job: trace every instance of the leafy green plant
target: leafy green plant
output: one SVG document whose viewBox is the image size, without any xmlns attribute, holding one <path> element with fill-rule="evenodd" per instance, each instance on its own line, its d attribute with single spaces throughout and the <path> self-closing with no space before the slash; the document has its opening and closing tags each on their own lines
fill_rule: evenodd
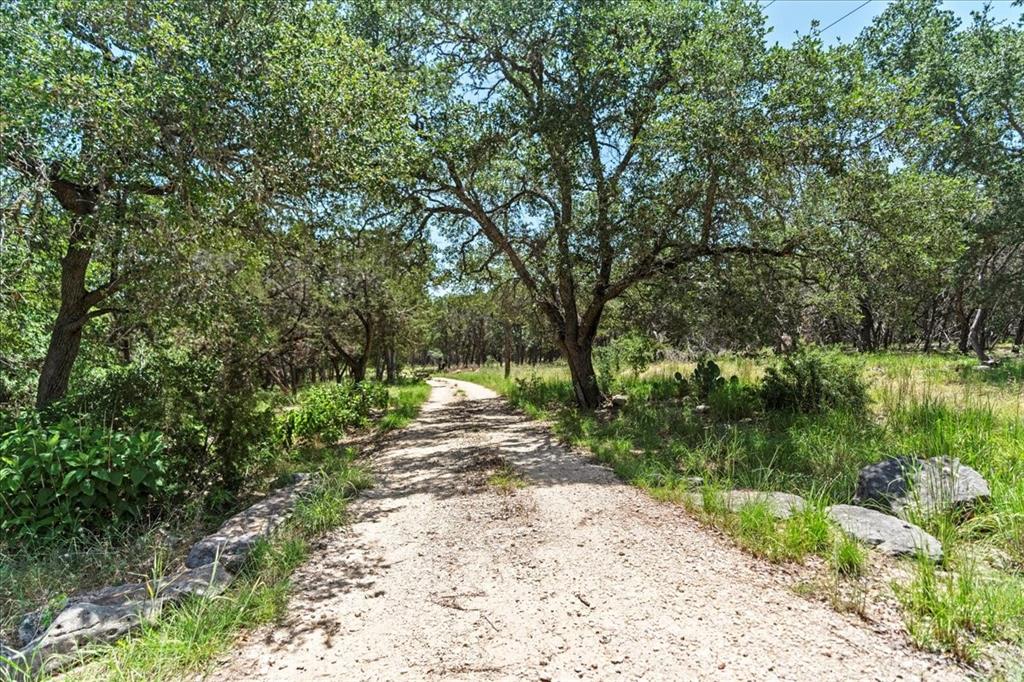
<svg viewBox="0 0 1024 682">
<path fill-rule="evenodd" d="M 372 410 L 386 408 L 389 400 L 387 388 L 381 384 L 372 382 L 354 383 L 324 383 L 313 385 L 300 393 L 295 408 L 285 411 L 278 420 L 278 433 L 280 440 L 289 446 L 300 440 L 318 439 L 328 443 L 336 442 L 342 439 L 347 430 L 367 424 Z"/>
<path fill-rule="evenodd" d="M 605 391 L 611 390 L 620 372 L 624 369 L 628 369 L 634 379 L 645 371 L 653 360 L 657 350 L 657 344 L 649 337 L 639 333 L 632 332 L 615 339 L 607 345 L 599 347 L 594 351 L 594 357 L 599 383 Z"/>
<path fill-rule="evenodd" d="M 56 535 L 72 535 L 88 530 L 110 529 L 139 518 L 151 507 L 170 498 L 177 488 L 166 475 L 163 441 L 158 434 L 151 432 L 128 433 L 75 421 L 67 418 L 46 425 L 35 412 L 13 421 L 0 436 L 0 530 L 17 538 L 35 539 Z"/>
<path fill-rule="evenodd" d="M 861 377 L 859 367 L 852 362 L 841 359 L 838 355 L 805 350 L 783 357 L 778 365 L 766 368 L 761 388 L 761 397 L 766 407 L 773 410 L 813 413 L 831 409 L 840 409 L 855 413 L 865 412 L 869 401 L 867 385 Z"/>
</svg>

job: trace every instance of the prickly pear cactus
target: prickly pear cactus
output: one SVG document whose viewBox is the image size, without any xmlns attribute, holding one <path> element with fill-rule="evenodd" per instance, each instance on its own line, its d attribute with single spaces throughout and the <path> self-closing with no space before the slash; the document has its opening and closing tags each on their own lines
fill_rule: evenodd
<svg viewBox="0 0 1024 682">
<path fill-rule="evenodd" d="M 690 395 L 691 388 L 689 380 L 682 375 L 682 373 L 678 371 L 674 373 L 674 377 L 676 384 L 676 390 L 679 398 L 684 398 Z"/>
<path fill-rule="evenodd" d="M 720 367 L 711 359 L 700 359 L 693 373 L 693 380 L 697 390 L 697 394 L 701 401 L 706 401 L 712 392 L 718 388 L 725 385 L 725 379 L 722 377 Z"/>
</svg>

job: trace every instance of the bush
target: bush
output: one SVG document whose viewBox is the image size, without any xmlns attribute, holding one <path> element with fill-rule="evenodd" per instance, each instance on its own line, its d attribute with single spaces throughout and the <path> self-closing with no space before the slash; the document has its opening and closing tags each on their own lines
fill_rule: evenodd
<svg viewBox="0 0 1024 682">
<path fill-rule="evenodd" d="M 810 351 L 803 351 L 784 357 L 779 365 L 767 368 L 761 387 L 761 398 L 767 409 L 809 413 L 813 413 L 831 409 L 840 409 L 854 413 L 864 412 L 869 402 L 867 385 L 861 377 L 858 365 L 837 355 Z"/>
<path fill-rule="evenodd" d="M 654 359 L 657 349 L 657 344 L 647 336 L 636 333 L 631 333 L 624 336 L 617 338 L 609 344 L 595 349 L 594 354 L 595 365 L 600 384 L 605 391 L 611 390 L 615 380 L 624 367 L 629 369 L 634 379 L 646 370 Z"/>
<path fill-rule="evenodd" d="M 144 515 L 147 510 L 170 499 L 176 489 L 166 474 L 163 442 L 158 434 L 146 431 L 131 433 L 81 423 L 68 418 L 45 425 L 36 413 L 9 421 L 0 437 L 0 528 L 5 536 L 17 539 L 37 539 L 121 526 Z"/>
<path fill-rule="evenodd" d="M 366 424 L 372 409 L 386 409 L 388 402 L 387 387 L 375 382 L 361 382 L 357 384 L 349 383 L 323 383 L 314 385 L 299 393 L 296 407 L 283 413 L 278 421 L 277 431 L 282 442 L 289 446 L 298 441 L 316 439 L 331 443 L 341 440 L 348 429 Z"/>
<path fill-rule="evenodd" d="M 275 432 L 274 413 L 284 397 L 277 391 L 254 391 L 244 383 L 233 391 L 225 389 L 225 366 L 208 358 L 159 354 L 132 364 L 93 370 L 77 378 L 74 392 L 59 404 L 48 409 L 48 417 L 58 419 L 67 416 L 83 422 L 108 424 L 120 431 L 156 431 L 163 435 L 168 476 L 173 480 L 205 487 L 219 476 L 220 483 L 230 491 L 238 490 L 247 478 L 258 474 L 266 463 Z"/>
</svg>

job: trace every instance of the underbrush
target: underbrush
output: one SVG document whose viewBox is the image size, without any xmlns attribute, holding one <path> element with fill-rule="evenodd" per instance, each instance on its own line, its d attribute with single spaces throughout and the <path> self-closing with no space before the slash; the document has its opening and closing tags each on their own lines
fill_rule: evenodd
<svg viewBox="0 0 1024 682">
<path fill-rule="evenodd" d="M 187 674 L 201 672 L 209 667 L 216 657 L 228 650 L 238 630 L 274 621 L 285 613 L 292 573 L 309 556 L 311 540 L 344 522 L 347 503 L 352 496 L 372 483 L 369 474 L 354 462 L 357 452 L 348 450 L 333 460 L 332 469 L 323 473 L 323 481 L 315 493 L 301 502 L 288 522 L 268 541 L 263 541 L 254 547 L 236 579 L 225 593 L 210 599 L 193 599 L 167 610 L 158 621 L 150 623 L 117 644 L 100 650 L 86 665 L 65 676 L 68 680 L 112 680 L 121 681 L 176 680 Z"/>
<path fill-rule="evenodd" d="M 214 487 L 182 488 L 171 503 L 143 496 L 145 515 L 130 514 L 122 524 L 111 521 L 110 512 L 98 513 L 91 525 L 79 524 L 80 516 L 64 522 L 76 532 L 5 534 L 0 543 L 0 641 L 12 642 L 21 615 L 38 608 L 59 607 L 66 596 L 98 587 L 138 581 L 177 566 L 192 541 L 217 527 L 223 520 L 296 472 L 322 472 L 322 483 L 315 495 L 302 502 L 285 531 L 274 538 L 267 549 L 254 552 L 251 563 L 226 595 L 210 601 L 197 601 L 173 610 L 167 618 L 104 654 L 103 672 L 93 679 L 159 679 L 190 668 L 224 646 L 225 634 L 240 625 L 256 624 L 279 614 L 287 588 L 287 574 L 309 549 L 306 540 L 343 522 L 346 501 L 356 491 L 370 485 L 369 474 L 356 463 L 356 450 L 336 447 L 331 439 L 315 433 L 289 447 L 279 444 L 251 471 L 243 488 L 230 496 Z M 429 394 L 429 385 L 418 382 L 385 389 L 381 387 L 362 392 L 367 413 L 387 403 L 387 412 L 378 411 L 358 424 L 381 432 L 406 425 Z M 48 476 L 62 480 L 70 465 L 67 457 L 48 458 L 63 468 Z M 0 449 L 0 457 L 9 457 L 11 445 Z M 16 442 L 13 437 L 0 437 L 0 443 Z M 130 473 L 120 482 L 124 487 L 130 480 Z M 3 497 L 2 502 L 9 507 L 12 500 Z M 322 393 L 333 396 L 333 388 Z"/>
<path fill-rule="evenodd" d="M 626 481 L 644 488 L 659 499 L 687 502 L 695 479 L 703 482 L 704 493 L 696 514 L 733 535 L 748 551 L 773 561 L 798 561 L 813 553 L 827 561 L 838 581 L 859 575 L 865 567 L 865 548 L 833 532 L 825 539 L 820 508 L 852 499 L 859 469 L 889 456 L 953 457 L 978 470 L 990 483 L 993 498 L 965 519 L 946 514 L 913 519 L 944 544 L 943 565 L 915 565 L 911 581 L 899 589 L 909 632 L 917 644 L 974 662 L 996 641 L 1024 644 L 1024 607 L 1024 485 L 1023 361 L 1007 361 L 994 370 L 979 371 L 969 358 L 904 354 L 878 354 L 843 358 L 830 368 L 739 358 L 715 359 L 723 381 L 712 384 L 700 411 L 693 387 L 700 365 L 661 364 L 641 372 L 620 373 L 608 387 L 629 397 L 624 408 L 612 414 L 575 409 L 565 367 L 519 368 L 509 381 L 490 368 L 458 376 L 496 388 L 529 414 L 551 421 L 561 438 L 591 451 Z M 812 501 L 815 512 L 779 522 L 757 504 L 733 514 L 715 499 L 715 493 L 732 487 L 797 493 Z M 679 377 L 689 380 L 689 390 L 681 393 Z M 809 406 L 807 398 L 828 395 Z"/>
</svg>

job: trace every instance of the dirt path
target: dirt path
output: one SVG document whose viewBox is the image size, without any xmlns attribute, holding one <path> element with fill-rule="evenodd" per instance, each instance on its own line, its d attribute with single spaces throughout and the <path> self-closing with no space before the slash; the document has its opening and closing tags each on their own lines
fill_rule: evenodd
<svg viewBox="0 0 1024 682">
<path fill-rule="evenodd" d="M 211 678 L 222 680 L 599 680 L 963 680 L 961 672 L 907 648 L 895 638 L 875 633 L 824 606 L 796 596 L 778 574 L 698 524 L 678 508 L 660 504 L 553 441 L 544 427 L 512 412 L 493 392 L 465 382 L 437 380 L 419 419 L 394 437 L 374 461 L 378 486 L 353 505 L 353 526 L 333 535 L 298 574 L 287 620 L 252 635 Z M 525 475 L 529 485 L 507 495 L 485 485 L 483 467 L 499 455 Z"/>
</svg>

